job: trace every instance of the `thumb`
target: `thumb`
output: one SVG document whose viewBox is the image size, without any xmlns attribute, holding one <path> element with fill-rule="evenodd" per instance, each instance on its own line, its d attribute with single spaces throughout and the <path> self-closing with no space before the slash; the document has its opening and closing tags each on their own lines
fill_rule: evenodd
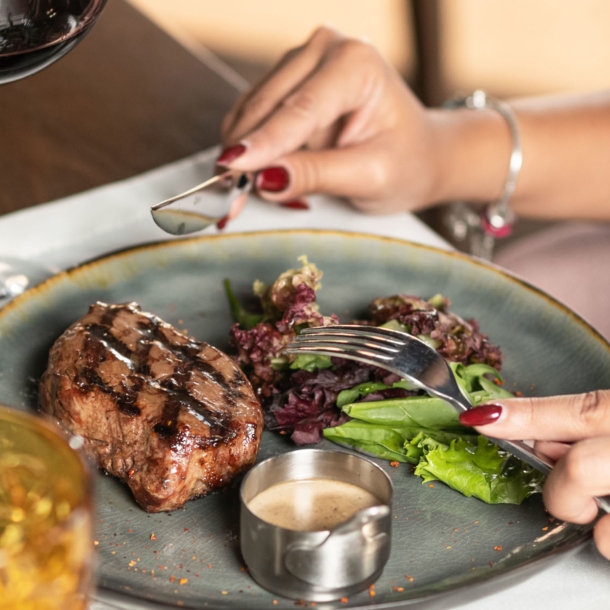
<svg viewBox="0 0 610 610">
<path fill-rule="evenodd" d="M 581 394 L 534 398 L 515 398 L 487 404 L 476 407 L 460 415 L 461 424 L 475 427 L 482 435 L 507 439 L 521 439 L 572 442 L 587 438 L 606 436 L 610 436 L 610 390 L 599 390 Z"/>
<path fill-rule="evenodd" d="M 260 195 L 271 201 L 283 201 L 313 193 L 322 193 L 355 199 L 371 200 L 382 199 L 389 190 L 391 169 L 387 153 L 382 150 L 375 150 L 376 144 L 371 141 L 348 147 L 314 151 L 298 151 L 280 159 L 276 167 L 264 169 L 257 175 L 256 186 Z M 267 177 L 276 178 L 283 168 L 284 181 L 268 180 Z"/>
</svg>

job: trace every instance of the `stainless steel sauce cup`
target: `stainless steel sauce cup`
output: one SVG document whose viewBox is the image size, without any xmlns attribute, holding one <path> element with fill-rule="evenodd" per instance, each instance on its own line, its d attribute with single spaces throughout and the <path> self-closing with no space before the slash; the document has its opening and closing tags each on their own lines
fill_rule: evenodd
<svg viewBox="0 0 610 610">
<path fill-rule="evenodd" d="M 241 551 L 252 577 L 267 590 L 286 597 L 318 602 L 332 601 L 364 590 L 379 577 L 390 554 L 391 538 L 391 504 L 393 489 L 388 475 L 377 465 L 365 458 L 347 452 L 310 449 L 294 451 L 265 460 L 252 469 L 243 480 L 240 491 L 241 511 Z M 285 482 L 312 479 L 329 479 L 345 482 L 363 488 L 379 498 L 381 504 L 359 511 L 351 518 L 331 530 L 319 531 L 296 531 L 277 526 L 260 519 L 247 507 L 253 498 L 270 487 Z"/>
</svg>

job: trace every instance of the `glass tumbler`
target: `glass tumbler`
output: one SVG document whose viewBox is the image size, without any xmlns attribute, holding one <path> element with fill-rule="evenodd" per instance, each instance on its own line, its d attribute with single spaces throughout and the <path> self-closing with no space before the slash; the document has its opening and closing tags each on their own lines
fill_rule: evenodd
<svg viewBox="0 0 610 610">
<path fill-rule="evenodd" d="M 90 473 L 85 461 L 76 449 L 82 441 L 77 437 L 70 439 L 62 435 L 56 427 L 42 418 L 0 406 L 0 609 L 39 610 L 80 610 L 86 608 L 92 577 L 93 542 L 92 537 L 92 501 Z"/>
</svg>

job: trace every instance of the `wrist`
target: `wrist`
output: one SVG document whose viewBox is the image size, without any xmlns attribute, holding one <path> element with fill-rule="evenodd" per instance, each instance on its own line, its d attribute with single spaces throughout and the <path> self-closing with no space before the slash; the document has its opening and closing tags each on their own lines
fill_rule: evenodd
<svg viewBox="0 0 610 610">
<path fill-rule="evenodd" d="M 512 147 L 510 132 L 505 119 L 494 109 L 485 109 L 474 112 L 467 108 L 431 110 L 429 117 L 432 125 L 436 162 L 435 172 L 436 178 L 430 198 L 432 204 L 458 200 L 484 203 L 496 200 L 501 196 L 506 180 Z"/>
</svg>

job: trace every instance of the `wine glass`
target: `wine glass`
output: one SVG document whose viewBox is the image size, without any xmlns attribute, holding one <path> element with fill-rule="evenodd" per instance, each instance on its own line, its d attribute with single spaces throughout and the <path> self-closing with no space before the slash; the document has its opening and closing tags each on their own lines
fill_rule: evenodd
<svg viewBox="0 0 610 610">
<path fill-rule="evenodd" d="M 83 39 L 95 22 L 107 0 L 0 0 L 0 85 L 7 84 L 34 74 L 58 60 Z M 19 294 L 28 286 L 33 285 L 53 274 L 54 270 L 41 264 L 14 258 L 8 259 L 0 255 L 0 307 Z"/>
</svg>

